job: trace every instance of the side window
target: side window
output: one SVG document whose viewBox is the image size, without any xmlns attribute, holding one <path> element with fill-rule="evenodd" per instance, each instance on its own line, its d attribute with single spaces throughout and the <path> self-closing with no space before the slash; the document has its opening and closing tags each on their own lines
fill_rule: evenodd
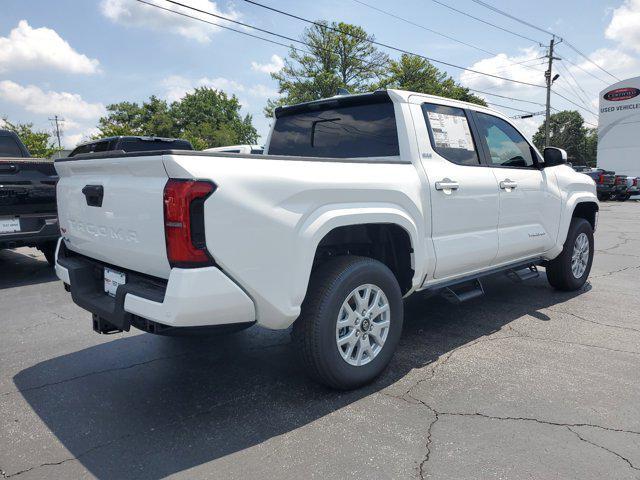
<svg viewBox="0 0 640 480">
<path fill-rule="evenodd" d="M 486 143 L 490 157 L 490 165 L 520 168 L 534 167 L 534 163 L 531 146 L 515 128 L 505 121 L 497 117 L 479 112 L 475 112 L 478 119 L 478 127 L 481 137 Z"/>
<path fill-rule="evenodd" d="M 452 162 L 463 165 L 479 165 L 480 163 L 467 118 L 463 109 L 426 103 L 421 106 L 428 128 L 432 147 L 439 155 Z"/>
<path fill-rule="evenodd" d="M 22 157 L 23 153 L 19 146 L 12 136 L 0 136 L 0 157 Z"/>
</svg>

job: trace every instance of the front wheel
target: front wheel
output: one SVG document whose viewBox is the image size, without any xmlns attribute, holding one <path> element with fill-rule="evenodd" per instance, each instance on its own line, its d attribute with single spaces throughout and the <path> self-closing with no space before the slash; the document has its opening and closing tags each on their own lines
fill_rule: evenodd
<svg viewBox="0 0 640 480">
<path fill-rule="evenodd" d="M 294 324 L 293 337 L 308 373 L 318 381 L 333 388 L 346 390 L 360 387 L 370 382 L 380 374 L 390 362 L 399 340 L 403 322 L 403 307 L 401 291 L 395 276 L 383 263 L 370 258 L 351 256 L 344 256 L 332 260 L 322 265 L 312 274 L 299 319 Z"/>
<path fill-rule="evenodd" d="M 593 262 L 594 246 L 593 229 L 590 223 L 586 220 L 582 218 L 573 218 L 571 222 L 562 253 L 556 258 L 548 263 L 546 268 L 546 272 L 549 283 L 555 288 L 560 290 L 569 291 L 577 290 L 583 286 L 587 279 Z"/>
</svg>

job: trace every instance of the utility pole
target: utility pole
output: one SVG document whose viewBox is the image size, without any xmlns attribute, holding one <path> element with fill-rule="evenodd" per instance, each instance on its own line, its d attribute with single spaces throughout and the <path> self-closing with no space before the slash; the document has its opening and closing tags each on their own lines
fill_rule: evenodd
<svg viewBox="0 0 640 480">
<path fill-rule="evenodd" d="M 551 87 L 554 82 L 560 75 L 552 76 L 553 60 L 560 60 L 560 58 L 554 57 L 554 49 L 556 42 L 556 36 L 553 35 L 549 45 L 548 62 L 548 69 L 545 73 L 546 83 L 546 107 L 545 130 L 545 147 L 549 146 L 550 126 L 551 93 Z M 560 38 L 558 44 L 563 40 Z"/>
<path fill-rule="evenodd" d="M 58 115 L 55 115 L 54 118 L 49 118 L 49 120 L 55 123 L 55 132 L 57 139 L 59 149 L 61 149 L 61 136 L 60 123 L 64 122 L 64 119 L 58 117 Z"/>
</svg>

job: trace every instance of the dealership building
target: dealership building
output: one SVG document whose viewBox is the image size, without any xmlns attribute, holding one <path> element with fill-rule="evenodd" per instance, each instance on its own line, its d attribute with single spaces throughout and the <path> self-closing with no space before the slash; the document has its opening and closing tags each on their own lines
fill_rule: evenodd
<svg viewBox="0 0 640 480">
<path fill-rule="evenodd" d="M 640 76 L 619 82 L 607 88 L 600 93 L 599 112 L 597 167 L 607 170 L 611 170 L 623 175 L 640 177 Z"/>
</svg>

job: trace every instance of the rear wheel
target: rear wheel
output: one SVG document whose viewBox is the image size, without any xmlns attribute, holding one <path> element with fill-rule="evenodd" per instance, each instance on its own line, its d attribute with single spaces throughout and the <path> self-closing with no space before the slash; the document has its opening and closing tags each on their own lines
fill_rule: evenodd
<svg viewBox="0 0 640 480">
<path fill-rule="evenodd" d="M 571 222 L 562 253 L 556 258 L 548 263 L 546 269 L 547 277 L 550 284 L 555 288 L 560 290 L 569 291 L 577 290 L 583 286 L 587 279 L 592 265 L 594 249 L 593 230 L 591 224 L 586 220 L 582 218 L 573 218 Z"/>
<path fill-rule="evenodd" d="M 402 295 L 397 280 L 391 271 L 381 262 L 369 258 L 350 256 L 333 259 L 321 266 L 312 275 L 299 319 L 294 324 L 293 335 L 295 343 L 309 374 L 318 381 L 333 388 L 342 389 L 353 389 L 369 383 L 382 372 L 391 360 L 401 334 L 403 319 Z"/>
</svg>

